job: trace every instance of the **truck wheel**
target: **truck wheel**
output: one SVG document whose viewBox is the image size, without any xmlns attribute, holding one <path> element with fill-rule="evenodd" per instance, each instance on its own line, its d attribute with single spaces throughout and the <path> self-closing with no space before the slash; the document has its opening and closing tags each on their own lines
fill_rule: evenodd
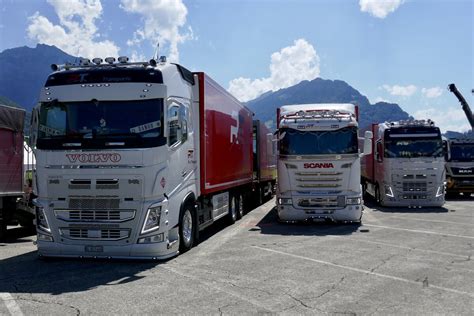
<svg viewBox="0 0 474 316">
<path fill-rule="evenodd" d="M 233 195 L 230 196 L 228 215 L 228 221 L 230 225 L 234 224 L 237 219 L 237 206 L 236 197 Z"/>
<path fill-rule="evenodd" d="M 381 205 L 381 201 L 380 190 L 378 184 L 375 187 L 375 199 L 377 204 L 380 205 Z"/>
<path fill-rule="evenodd" d="M 195 231 L 196 227 L 196 223 L 193 215 L 191 206 L 188 203 L 184 208 L 180 217 L 179 230 L 179 234 L 180 240 L 179 249 L 182 254 L 192 248 L 194 241 Z"/>
<path fill-rule="evenodd" d="M 244 215 L 244 208 L 243 201 L 243 197 L 240 193 L 237 198 L 237 219 L 241 219 Z"/>
</svg>

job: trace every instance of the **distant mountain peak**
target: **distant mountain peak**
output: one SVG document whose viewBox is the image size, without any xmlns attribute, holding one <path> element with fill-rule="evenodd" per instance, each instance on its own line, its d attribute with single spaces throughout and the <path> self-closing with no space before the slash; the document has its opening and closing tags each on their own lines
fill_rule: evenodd
<svg viewBox="0 0 474 316">
<path fill-rule="evenodd" d="M 360 109 L 360 124 L 362 129 L 367 128 L 371 123 L 382 122 L 389 120 L 402 120 L 411 118 L 408 114 L 400 108 L 398 104 L 383 102 L 379 102 L 375 104 L 370 104 L 368 98 L 344 81 L 339 79 L 333 80 L 318 77 L 310 81 L 302 81 L 293 86 L 275 91 L 266 93 L 253 100 L 247 102 L 247 106 L 255 113 L 255 117 L 265 122 L 274 121 L 276 114 L 276 108 L 284 105 L 295 104 L 326 103 L 350 103 L 358 105 Z"/>
</svg>

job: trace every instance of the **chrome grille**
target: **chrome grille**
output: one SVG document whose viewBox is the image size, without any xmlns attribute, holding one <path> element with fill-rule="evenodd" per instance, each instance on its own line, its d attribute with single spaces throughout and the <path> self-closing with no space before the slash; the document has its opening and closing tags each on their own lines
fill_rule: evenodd
<svg viewBox="0 0 474 316">
<path fill-rule="evenodd" d="M 402 185 L 402 190 L 405 192 L 426 192 L 427 190 L 427 183 L 425 182 L 403 182 Z"/>
<path fill-rule="evenodd" d="M 120 200 L 121 199 L 91 199 L 75 198 L 71 198 L 69 201 L 69 209 L 115 209 L 119 208 Z"/>
<path fill-rule="evenodd" d="M 78 239 L 101 240 L 118 240 L 128 238 L 130 234 L 130 229 L 110 229 L 104 228 L 106 229 L 101 229 L 82 227 L 76 228 L 61 228 L 60 231 L 61 235 L 65 238 L 72 239 Z"/>
<path fill-rule="evenodd" d="M 135 218 L 135 210 L 119 210 L 113 209 L 111 210 L 55 210 L 56 217 L 63 220 L 68 221 L 73 221 L 86 222 L 90 221 L 96 222 L 109 221 L 113 222 L 126 221 Z"/>
<path fill-rule="evenodd" d="M 331 197 L 319 197 L 307 198 L 299 199 L 298 202 L 298 206 L 302 207 L 321 208 L 341 208 L 345 207 L 345 197 L 343 196 L 335 196 Z"/>
</svg>

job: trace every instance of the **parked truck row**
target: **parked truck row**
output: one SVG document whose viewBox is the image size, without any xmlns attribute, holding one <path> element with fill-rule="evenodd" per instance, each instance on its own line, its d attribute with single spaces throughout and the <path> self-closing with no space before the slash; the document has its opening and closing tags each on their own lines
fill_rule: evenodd
<svg viewBox="0 0 474 316">
<path fill-rule="evenodd" d="M 120 57 L 117 62 L 114 58 L 88 60 L 82 59 L 78 65 L 52 65 L 53 70 L 41 91 L 38 105 L 33 109 L 30 142 L 34 148 L 37 164 L 32 177 L 35 200 L 38 252 L 40 256 L 130 258 L 168 258 L 190 249 L 198 240 L 200 231 L 224 218 L 231 224 L 242 217 L 246 211 L 261 203 L 276 191 L 277 214 L 280 221 L 316 221 L 361 222 L 363 210 L 363 196 L 365 192 L 373 195 L 378 203 L 385 206 L 440 206 L 444 203 L 445 185 L 444 149 L 439 128 L 431 120 L 376 123 L 360 137 L 358 107 L 352 104 L 299 104 L 284 106 L 277 110 L 277 130 L 274 135 L 263 122 L 253 119 L 253 113 L 203 72 L 192 72 L 180 65 L 167 62 L 165 57 L 155 61 L 131 63 L 126 57 Z M 463 144 L 461 153 L 454 143 L 449 143 L 447 158 L 457 163 L 469 154 L 470 147 Z"/>
</svg>

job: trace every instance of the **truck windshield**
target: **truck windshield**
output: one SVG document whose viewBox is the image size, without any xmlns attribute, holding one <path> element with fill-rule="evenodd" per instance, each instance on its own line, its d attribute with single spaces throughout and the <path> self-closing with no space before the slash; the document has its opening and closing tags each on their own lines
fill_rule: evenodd
<svg viewBox="0 0 474 316">
<path fill-rule="evenodd" d="M 37 147 L 41 149 L 64 149 L 68 147 L 91 148 L 119 148 L 142 147 L 152 147 L 164 144 L 162 116 L 163 110 L 163 99 L 153 99 L 149 100 L 123 101 L 101 101 L 93 100 L 86 102 L 60 102 L 54 101 L 42 104 L 39 113 L 38 138 Z"/>
<path fill-rule="evenodd" d="M 286 128 L 280 130 L 280 135 L 282 135 L 284 131 L 284 136 L 279 142 L 279 146 L 280 154 L 285 155 L 309 155 L 332 154 L 354 154 L 358 153 L 358 142 L 357 127 L 347 127 L 333 131 L 303 131 Z"/>
<path fill-rule="evenodd" d="M 385 140 L 385 157 L 390 158 L 404 158 L 427 157 L 442 157 L 444 153 L 443 154 L 443 149 L 441 137 L 415 137 L 411 138 L 391 138 Z"/>
<path fill-rule="evenodd" d="M 450 161 L 469 162 L 474 161 L 474 143 L 470 143 L 454 144 L 452 143 L 450 146 L 450 154 L 451 158 Z"/>
</svg>

